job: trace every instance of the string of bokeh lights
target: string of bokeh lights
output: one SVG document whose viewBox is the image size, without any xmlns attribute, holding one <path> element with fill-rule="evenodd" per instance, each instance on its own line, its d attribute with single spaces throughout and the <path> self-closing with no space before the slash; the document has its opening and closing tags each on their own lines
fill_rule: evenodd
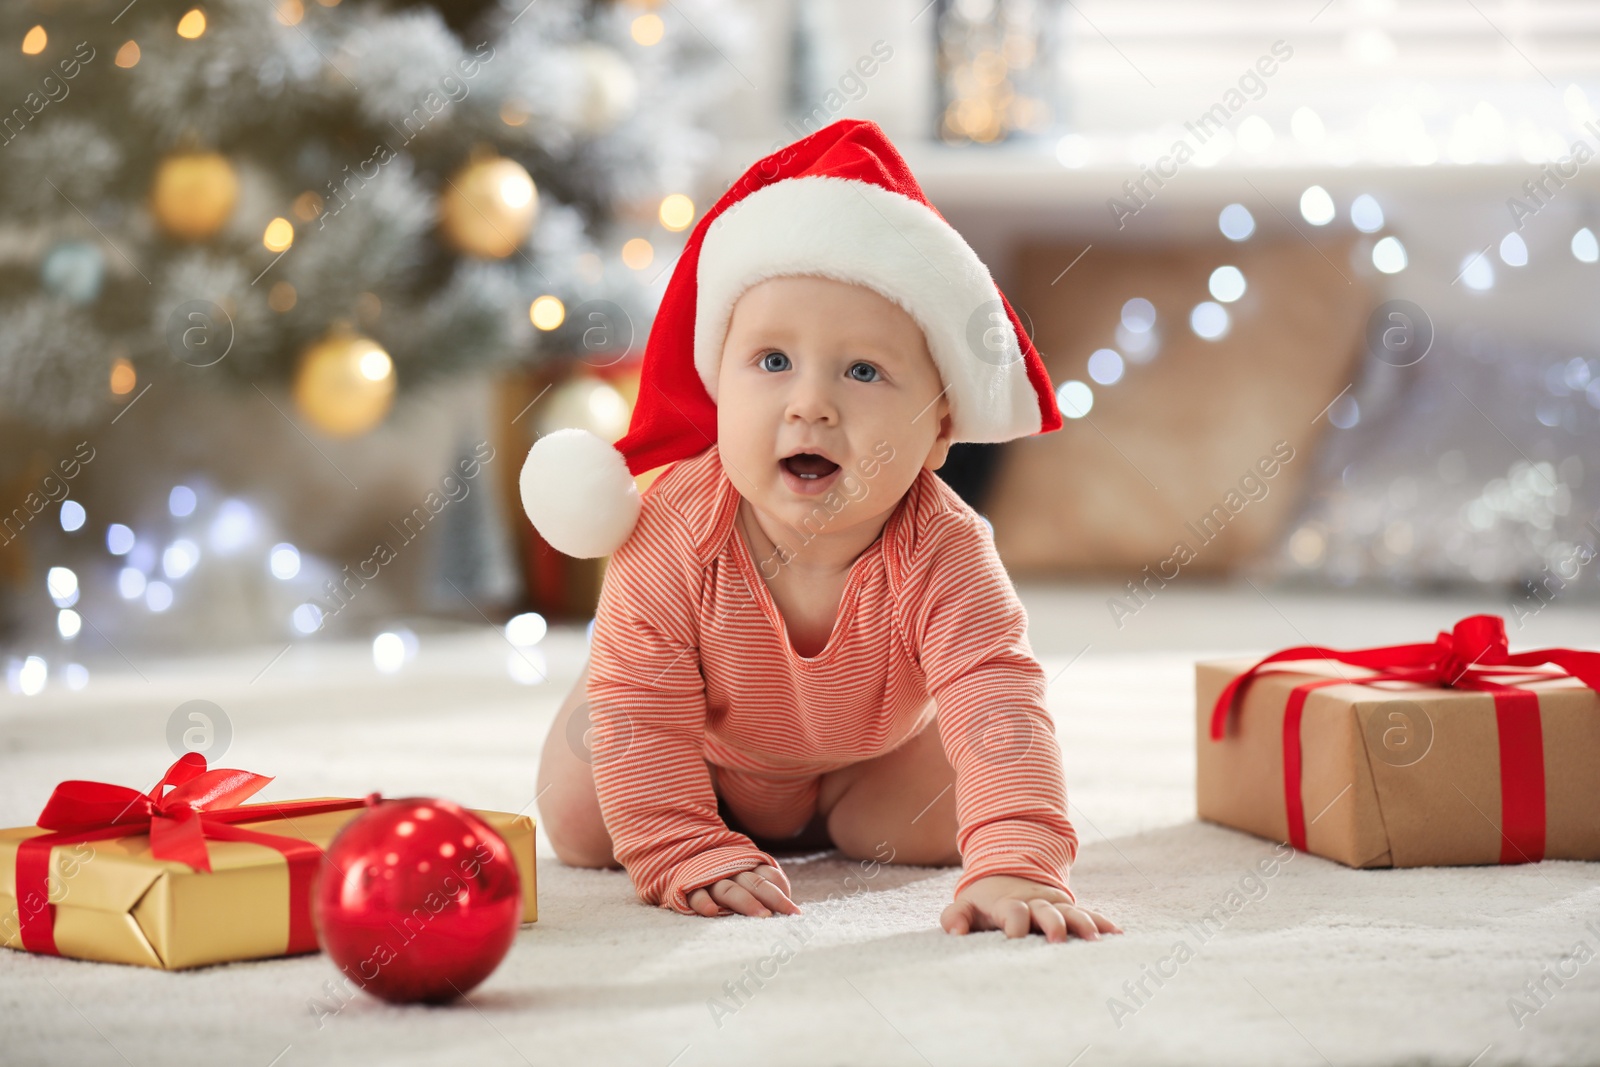
<svg viewBox="0 0 1600 1067">
<path fill-rule="evenodd" d="M 169 490 L 165 511 L 171 528 L 163 531 L 154 520 L 142 524 L 143 533 L 123 521 L 104 525 L 104 563 L 80 569 L 103 574 L 125 606 L 159 616 L 184 607 L 185 587 L 202 568 L 219 560 L 256 556 L 268 574 L 300 601 L 284 617 L 284 635 L 296 640 L 311 637 L 324 629 L 325 614 L 309 596 L 318 585 L 332 584 L 339 573 L 330 562 L 301 551 L 295 544 L 262 536 L 266 523 L 257 508 L 241 498 L 225 497 L 208 511 L 201 491 L 180 483 Z M 54 607 L 59 653 L 48 656 L 38 651 L 8 657 L 5 666 L 6 687 L 14 695 L 33 696 L 45 691 L 53 675 L 69 691 L 83 690 L 91 674 L 76 652 L 86 625 L 81 602 L 86 590 L 77 570 L 59 563 L 47 569 L 44 589 Z M 498 628 L 511 649 L 505 656 L 506 674 L 517 683 L 531 686 L 547 680 L 548 666 L 540 644 L 547 632 L 546 619 L 535 611 L 516 615 Z M 371 641 L 372 664 L 380 674 L 397 674 L 417 659 L 421 639 L 409 627 L 397 626 L 379 632 Z M 90 516 L 80 500 L 62 499 L 57 516 L 63 532 L 79 537 L 91 529 Z M 60 665 L 53 673 L 51 659 Z"/>
</svg>

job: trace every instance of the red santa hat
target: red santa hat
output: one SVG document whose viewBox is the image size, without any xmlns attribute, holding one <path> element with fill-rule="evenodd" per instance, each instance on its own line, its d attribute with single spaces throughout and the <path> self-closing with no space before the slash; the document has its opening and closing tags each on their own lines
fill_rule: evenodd
<svg viewBox="0 0 1600 1067">
<path fill-rule="evenodd" d="M 905 309 L 922 328 L 930 354 L 947 389 L 954 442 L 994 443 L 1059 429 L 1063 422 L 1044 364 L 1012 308 L 974 251 L 926 199 L 903 158 L 875 122 L 844 118 L 756 162 L 697 223 L 674 269 L 646 344 L 639 393 L 627 434 L 613 444 L 584 429 L 562 429 L 546 434 L 533 444 L 520 474 L 521 501 L 538 532 L 557 550 L 580 559 L 609 555 L 626 541 L 642 507 L 634 476 L 701 452 L 717 440 L 716 392 L 721 351 L 734 304 L 746 289 L 776 275 L 818 275 L 868 287 Z"/>
</svg>

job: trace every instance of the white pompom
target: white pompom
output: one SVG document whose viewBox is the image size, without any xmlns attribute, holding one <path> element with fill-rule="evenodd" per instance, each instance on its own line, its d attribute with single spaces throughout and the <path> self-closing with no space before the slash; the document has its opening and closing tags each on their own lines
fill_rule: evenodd
<svg viewBox="0 0 1600 1067">
<path fill-rule="evenodd" d="M 642 504 L 636 484 L 623 456 L 613 445 L 586 429 L 562 429 L 542 436 L 532 446 L 520 473 L 520 494 L 525 511 L 540 535 L 559 552 L 578 558 L 592 558 L 610 555 L 625 541 L 636 525 Z"/>
</svg>

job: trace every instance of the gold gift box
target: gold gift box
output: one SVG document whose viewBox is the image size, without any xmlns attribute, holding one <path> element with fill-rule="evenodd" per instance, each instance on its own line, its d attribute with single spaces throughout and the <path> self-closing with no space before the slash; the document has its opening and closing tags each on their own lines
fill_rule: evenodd
<svg viewBox="0 0 1600 1067">
<path fill-rule="evenodd" d="M 1498 864 L 1502 855 L 1500 746 L 1494 699 L 1489 692 L 1415 686 L 1397 688 L 1351 683 L 1315 688 L 1305 699 L 1301 723 L 1301 792 L 1308 852 L 1358 868 Z M 1316 679 L 1369 676 L 1362 668 L 1325 661 L 1274 664 L 1249 683 L 1230 714 L 1225 738 L 1213 741 L 1210 732 L 1213 706 L 1229 682 L 1258 662 L 1254 657 L 1196 663 L 1197 817 L 1281 843 L 1289 839 L 1284 780 L 1283 725 L 1290 691 Z M 1571 677 L 1520 683 L 1538 698 L 1545 777 L 1545 859 L 1600 860 L 1600 820 L 1594 812 L 1600 795 L 1600 695 Z"/>
<path fill-rule="evenodd" d="M 48 894 L 55 906 L 54 937 L 60 956 L 141 965 L 169 970 L 284 955 L 289 935 L 289 872 L 284 854 L 266 845 L 210 839 L 206 841 L 212 872 L 197 871 L 183 863 L 152 858 L 148 833 L 52 847 Z M 537 921 L 535 845 L 535 823 L 531 816 L 468 808 L 501 835 L 509 845 L 519 873 L 524 901 L 523 923 Z M 6 947 L 23 950 L 18 909 L 14 893 L 18 842 L 50 832 L 34 826 L 0 830 L 0 934 Z M 259 832 L 308 840 L 325 851 L 339 831 L 367 808 L 236 823 Z"/>
</svg>

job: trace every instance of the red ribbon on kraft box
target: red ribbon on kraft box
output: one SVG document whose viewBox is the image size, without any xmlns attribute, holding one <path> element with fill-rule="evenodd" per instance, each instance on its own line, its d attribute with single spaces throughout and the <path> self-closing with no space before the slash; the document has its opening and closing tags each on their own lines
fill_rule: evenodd
<svg viewBox="0 0 1600 1067">
<path fill-rule="evenodd" d="M 262 833 L 232 824 L 358 808 L 367 803 L 362 799 L 241 804 L 274 778 L 228 767 L 208 770 L 204 756 L 190 751 L 175 761 L 148 795 L 126 786 L 70 779 L 57 785 L 35 825 L 55 832 L 20 841 L 16 860 L 15 889 L 23 948 L 36 953 L 59 955 L 54 938 L 55 905 L 47 898 L 50 856 L 53 846 L 148 833 L 154 858 L 185 863 L 197 871 L 211 872 L 206 839 L 256 843 L 283 853 L 289 869 L 289 935 L 285 955 L 316 951 L 318 944 L 311 911 L 311 890 L 324 851 L 305 839 Z"/>
<path fill-rule="evenodd" d="M 1288 698 L 1283 725 L 1284 786 L 1290 845 L 1306 849 L 1306 825 L 1301 793 L 1300 719 L 1308 693 L 1329 685 L 1404 681 L 1430 686 L 1489 692 L 1494 700 L 1498 727 L 1502 805 L 1501 864 L 1535 862 L 1544 857 L 1546 823 L 1543 739 L 1537 694 L 1517 685 L 1538 678 L 1574 677 L 1591 689 L 1600 690 L 1600 653 L 1555 648 L 1511 654 L 1502 617 L 1476 614 L 1458 621 L 1449 633 L 1440 632 L 1433 642 L 1339 651 L 1316 646 L 1299 646 L 1274 652 L 1231 681 L 1214 703 L 1210 734 L 1212 741 L 1223 740 L 1227 721 L 1243 688 L 1269 663 L 1294 660 L 1331 660 L 1375 671 L 1365 677 L 1316 679 L 1295 687 Z M 1560 671 L 1530 669 L 1554 664 Z"/>
</svg>

